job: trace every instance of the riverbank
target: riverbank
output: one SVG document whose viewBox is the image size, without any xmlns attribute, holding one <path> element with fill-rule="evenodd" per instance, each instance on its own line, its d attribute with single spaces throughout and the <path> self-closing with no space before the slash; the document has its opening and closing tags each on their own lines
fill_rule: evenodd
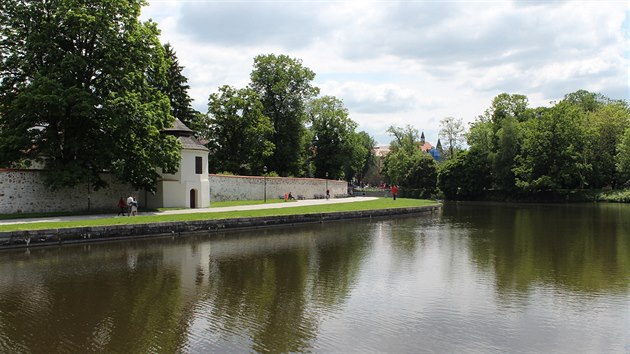
<svg viewBox="0 0 630 354">
<path fill-rule="evenodd" d="M 415 203 L 420 206 L 393 207 L 370 209 L 370 200 L 359 203 L 338 202 L 336 207 L 324 201 L 321 205 L 286 207 L 282 209 L 272 206 L 247 206 L 246 210 L 225 213 L 217 212 L 212 215 L 194 210 L 171 211 L 169 218 L 157 216 L 111 218 L 82 223 L 75 227 L 57 227 L 57 223 L 26 224 L 6 225 L 14 229 L 0 232 L 0 249 L 9 248 L 57 245 L 66 243 L 87 242 L 173 235 L 190 232 L 212 232 L 253 228 L 288 226 L 295 224 L 312 223 L 419 213 L 429 213 L 438 211 L 442 205 L 434 203 L 428 205 L 427 201 Z M 329 211 L 334 208 L 341 209 L 357 209 L 359 210 Z M 347 204 L 354 204 L 354 208 L 350 208 Z"/>
<path fill-rule="evenodd" d="M 567 190 L 545 191 L 534 193 L 528 193 L 510 192 L 495 190 L 486 191 L 479 200 L 498 202 L 522 202 L 545 203 L 569 203 L 594 202 L 630 203 L 630 190 L 626 189 L 617 190 L 587 189 L 582 190 Z"/>
</svg>

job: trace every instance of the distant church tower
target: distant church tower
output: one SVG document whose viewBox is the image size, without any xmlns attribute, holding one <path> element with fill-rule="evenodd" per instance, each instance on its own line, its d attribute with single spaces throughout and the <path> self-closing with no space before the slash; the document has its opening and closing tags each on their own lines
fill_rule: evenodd
<svg viewBox="0 0 630 354">
<path fill-rule="evenodd" d="M 425 136 L 423 131 L 421 134 L 420 140 L 420 144 L 421 146 L 425 144 Z"/>
<path fill-rule="evenodd" d="M 437 150 L 441 153 L 443 153 L 443 150 L 442 145 L 439 138 L 438 138 L 436 146 Z"/>
<path fill-rule="evenodd" d="M 182 123 L 179 119 L 175 119 L 173 127 L 163 130 L 163 133 L 177 137 L 182 146 L 181 152 L 181 159 L 178 171 L 174 174 L 161 173 L 161 177 L 158 181 L 155 195 L 147 194 L 147 206 L 152 208 L 163 207 L 194 208 L 204 208 L 209 206 L 210 200 L 210 196 L 208 172 L 208 149 L 195 138 L 192 130 Z"/>
</svg>

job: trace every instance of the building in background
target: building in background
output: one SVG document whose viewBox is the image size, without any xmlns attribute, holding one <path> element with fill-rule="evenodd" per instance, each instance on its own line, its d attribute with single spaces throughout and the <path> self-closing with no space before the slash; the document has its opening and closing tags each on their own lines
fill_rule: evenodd
<svg viewBox="0 0 630 354">
<path fill-rule="evenodd" d="M 155 194 L 146 193 L 146 197 L 147 207 L 152 208 L 165 207 L 188 208 L 204 208 L 209 206 L 210 202 L 210 190 L 208 174 L 208 149 L 195 138 L 194 132 L 185 125 L 178 119 L 176 118 L 172 128 L 165 129 L 162 133 L 176 136 L 182 145 L 181 154 L 181 159 L 178 171 L 174 174 L 161 173 L 161 177 L 157 183 L 157 189 Z"/>
</svg>

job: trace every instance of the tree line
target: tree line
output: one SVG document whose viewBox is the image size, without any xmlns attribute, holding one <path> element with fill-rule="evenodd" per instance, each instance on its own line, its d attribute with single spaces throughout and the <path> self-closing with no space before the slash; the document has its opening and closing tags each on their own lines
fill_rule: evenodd
<svg viewBox="0 0 630 354">
<path fill-rule="evenodd" d="M 137 188 L 154 191 L 160 170 L 171 173 L 179 169 L 180 145 L 176 138 L 160 133 L 177 118 L 190 127 L 209 149 L 209 171 L 219 173 L 329 178 L 360 182 L 375 167 L 374 140 L 367 132 L 359 131 L 340 98 L 323 94 L 313 83 L 316 74 L 298 59 L 283 55 L 270 54 L 255 56 L 248 86 L 239 89 L 225 84 L 209 95 L 207 113 L 192 109 L 188 83 L 172 46 L 160 43 L 157 23 L 138 20 L 144 0 L 104 0 L 96 2 L 69 0 L 5 0 L 0 3 L 0 167 L 43 167 L 46 183 L 52 188 L 77 186 L 86 183 L 97 189 L 105 185 L 100 173 L 108 171 Z M 513 194 L 578 189 L 618 188 L 630 186 L 630 115 L 627 102 L 581 90 L 568 94 L 550 107 L 529 107 L 526 95 L 500 93 L 466 131 L 460 118 L 446 117 L 440 123 L 443 161 L 437 162 L 419 149 L 418 130 L 410 126 L 388 128 L 393 142 L 378 174 L 385 183 L 398 184 L 426 198 L 438 192 L 451 199 L 475 199 L 492 190 Z"/>
<path fill-rule="evenodd" d="M 580 90 L 566 95 L 558 102 L 553 102 L 551 107 L 529 108 L 527 96 L 503 93 L 494 98 L 490 107 L 472 123 L 465 136 L 468 146 L 467 150 L 459 152 L 441 166 L 438 173 L 437 185 L 445 197 L 452 199 L 473 199 L 482 197 L 490 189 L 513 195 L 523 195 L 581 189 L 622 188 L 630 186 L 630 110 L 626 101 L 610 99 L 600 94 Z"/>
<path fill-rule="evenodd" d="M 303 65 L 301 60 L 284 55 L 267 54 L 255 57 L 249 85 L 243 89 L 225 85 L 209 96 L 207 115 L 196 115 L 197 120 L 191 124 L 210 149 L 209 162 L 211 172 L 224 172 L 249 175 L 276 174 L 281 176 L 314 177 L 351 180 L 362 175 L 371 164 L 374 144 L 374 140 L 368 133 L 357 131 L 357 123 L 350 119 L 348 111 L 341 100 L 333 96 L 318 96 L 320 90 L 312 84 L 316 73 Z"/>
<path fill-rule="evenodd" d="M 282 176 L 308 176 L 351 179 L 364 173 L 370 163 L 374 141 L 366 132 L 356 132 L 357 124 L 348 117 L 348 112 L 340 99 L 330 96 L 318 97 L 319 89 L 312 84 L 315 74 L 299 60 L 283 55 L 260 55 L 255 58 L 250 83 L 246 88 L 223 87 L 209 96 L 207 114 L 192 109 L 187 80 L 172 47 L 159 41 L 157 23 L 138 20 L 145 0 L 104 0 L 95 2 L 70 0 L 5 0 L 0 3 L 0 167 L 23 168 L 37 166 L 43 168 L 46 184 L 52 188 L 71 187 L 86 183 L 97 189 L 106 185 L 100 173 L 110 172 L 137 188 L 155 191 L 159 170 L 173 174 L 179 167 L 180 145 L 176 138 L 160 133 L 177 118 L 193 129 L 209 148 L 210 171 L 243 174 L 276 174 Z"/>
<path fill-rule="evenodd" d="M 565 95 L 559 102 L 552 102 L 551 107 L 530 107 L 526 95 L 502 93 L 494 98 L 490 107 L 465 129 L 461 119 L 446 117 L 440 121 L 440 137 L 445 143 L 445 148 L 439 147 L 443 158 L 438 162 L 419 150 L 423 139 L 418 137 L 418 130 L 411 126 L 389 128 L 388 132 L 393 138 L 388 155 L 383 158 L 382 176 L 386 182 L 403 186 L 410 193 L 405 196 L 440 197 L 457 200 L 484 199 L 491 193 L 504 197 L 517 198 L 574 190 L 622 189 L 630 187 L 630 108 L 625 100 L 610 99 L 598 93 L 579 90 Z"/>
</svg>

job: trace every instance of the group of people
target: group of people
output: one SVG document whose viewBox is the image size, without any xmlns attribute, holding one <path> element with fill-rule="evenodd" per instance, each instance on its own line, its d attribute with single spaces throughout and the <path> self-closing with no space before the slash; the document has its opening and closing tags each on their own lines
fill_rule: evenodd
<svg viewBox="0 0 630 354">
<path fill-rule="evenodd" d="M 117 215 L 118 216 L 122 215 L 123 216 L 127 215 L 128 216 L 137 216 L 138 210 L 138 202 L 136 198 L 131 196 L 129 196 L 125 201 L 125 198 L 121 196 L 118 202 L 118 208 L 120 209 Z"/>
</svg>

